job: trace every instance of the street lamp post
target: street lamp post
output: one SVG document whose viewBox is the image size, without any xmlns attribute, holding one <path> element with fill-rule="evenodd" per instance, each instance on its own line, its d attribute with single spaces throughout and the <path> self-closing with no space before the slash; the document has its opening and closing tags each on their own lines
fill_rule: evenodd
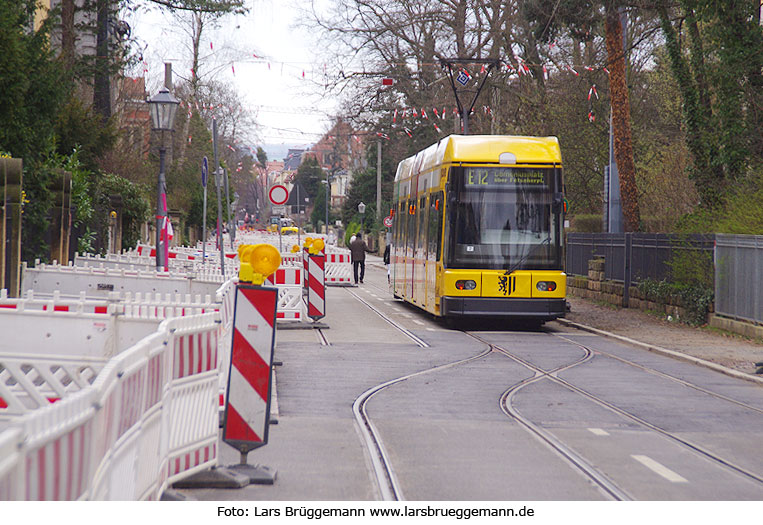
<svg viewBox="0 0 763 525">
<path fill-rule="evenodd" d="M 366 208 L 366 205 L 361 201 L 358 205 L 358 210 L 361 216 L 361 232 L 363 232 L 364 228 L 364 216 Z"/>
<path fill-rule="evenodd" d="M 330 184 L 329 171 L 326 171 L 326 195 L 325 218 L 325 227 L 326 239 L 328 239 L 328 231 L 329 209 L 329 201 L 331 197 L 331 189 Z"/>
<path fill-rule="evenodd" d="M 167 218 L 166 188 L 165 179 L 165 162 L 166 150 L 164 142 L 164 131 L 174 131 L 174 122 L 177 109 L 180 101 L 171 94 L 165 86 L 152 98 L 148 100 L 153 130 L 161 133 L 159 152 L 159 172 L 157 184 L 156 231 L 156 265 L 157 271 L 162 271 L 166 264 L 168 239 L 164 239 L 165 247 L 161 246 L 161 232 L 165 225 Z"/>
</svg>

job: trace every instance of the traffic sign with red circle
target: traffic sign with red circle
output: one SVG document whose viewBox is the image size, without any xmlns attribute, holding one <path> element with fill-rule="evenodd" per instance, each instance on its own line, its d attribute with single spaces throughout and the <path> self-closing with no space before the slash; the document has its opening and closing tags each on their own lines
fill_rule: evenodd
<svg viewBox="0 0 763 525">
<path fill-rule="evenodd" d="M 388 216 L 383 219 L 383 223 L 385 227 L 390 228 L 392 227 L 393 223 L 393 218 L 390 216 Z"/>
<path fill-rule="evenodd" d="M 269 199 L 273 205 L 281 205 L 285 204 L 288 200 L 289 196 L 289 191 L 285 186 L 281 185 L 273 185 L 269 191 Z"/>
</svg>

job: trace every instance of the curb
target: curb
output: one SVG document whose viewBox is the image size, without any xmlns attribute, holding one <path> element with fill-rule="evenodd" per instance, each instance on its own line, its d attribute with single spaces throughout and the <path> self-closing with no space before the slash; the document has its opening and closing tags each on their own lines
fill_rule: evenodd
<svg viewBox="0 0 763 525">
<path fill-rule="evenodd" d="M 660 354 L 686 361 L 720 372 L 729 376 L 754 382 L 763 385 L 763 378 L 726 367 L 703 359 L 694 357 L 687 354 L 642 342 L 626 337 L 578 323 L 562 318 L 557 318 L 556 321 L 563 325 L 599 335 L 623 342 Z"/>
</svg>

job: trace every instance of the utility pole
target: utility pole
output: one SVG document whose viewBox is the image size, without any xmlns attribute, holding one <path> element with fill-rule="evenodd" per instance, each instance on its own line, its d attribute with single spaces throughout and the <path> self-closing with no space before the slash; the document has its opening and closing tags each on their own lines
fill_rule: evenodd
<svg viewBox="0 0 763 525">
<path fill-rule="evenodd" d="M 377 139 L 377 170 L 376 193 L 376 211 L 377 221 L 381 221 L 382 216 L 381 213 L 381 193 L 382 171 L 382 150 L 381 139 Z"/>
<path fill-rule="evenodd" d="M 221 188 L 222 184 L 219 161 L 218 150 L 217 124 L 215 118 L 213 120 L 213 147 L 215 171 L 215 181 L 217 192 L 217 241 L 219 249 L 221 270 L 223 277 L 225 276 L 223 234 L 222 203 Z"/>
</svg>

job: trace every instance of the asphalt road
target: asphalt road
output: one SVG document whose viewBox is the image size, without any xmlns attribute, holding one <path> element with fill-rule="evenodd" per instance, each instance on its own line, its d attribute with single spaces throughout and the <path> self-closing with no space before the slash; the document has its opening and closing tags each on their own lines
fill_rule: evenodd
<svg viewBox="0 0 763 525">
<path fill-rule="evenodd" d="M 315 330 L 277 330 L 276 359 L 284 363 L 276 369 L 275 425 L 271 425 L 269 444 L 249 454 L 250 464 L 263 464 L 277 471 L 276 484 L 232 490 L 216 489 L 182 490 L 198 500 L 362 500 L 380 500 L 382 492 L 352 410 L 353 402 L 366 390 L 391 380 L 419 373 L 380 391 L 369 400 L 366 408 L 386 451 L 400 489 L 400 497 L 409 501 L 480 500 L 551 501 L 624 499 L 647 500 L 763 500 L 763 457 L 760 437 L 763 433 L 763 386 L 554 323 L 547 323 L 541 330 L 529 331 L 503 323 L 481 326 L 468 333 L 447 329 L 446 325 L 390 297 L 383 268 L 374 262 L 367 265 L 366 283 L 356 288 L 328 288 L 325 342 Z M 221 465 L 235 464 L 240 456 L 232 447 L 220 444 Z M 392 325 L 390 320 L 417 337 L 424 346 Z M 442 366 L 474 357 L 469 361 L 447 367 Z"/>
</svg>

